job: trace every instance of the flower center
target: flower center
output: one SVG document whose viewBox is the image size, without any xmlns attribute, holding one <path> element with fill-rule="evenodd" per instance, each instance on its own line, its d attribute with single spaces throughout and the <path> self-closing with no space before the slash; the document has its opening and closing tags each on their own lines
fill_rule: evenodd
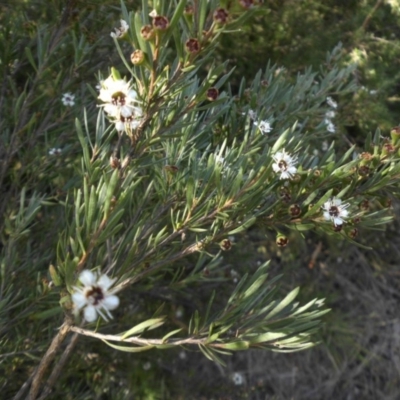
<svg viewBox="0 0 400 400">
<path fill-rule="evenodd" d="M 286 171 L 288 166 L 286 162 L 284 160 L 280 160 L 278 164 L 278 166 L 282 171 Z"/>
<path fill-rule="evenodd" d="M 112 98 L 112 104 L 118 106 L 124 106 L 126 102 L 126 95 L 122 92 L 115 92 L 117 93 L 113 93 Z"/>
<path fill-rule="evenodd" d="M 92 286 L 90 290 L 87 291 L 86 296 L 90 303 L 94 305 L 98 305 L 104 298 L 104 294 L 102 289 L 100 287 L 96 286 Z"/>
<path fill-rule="evenodd" d="M 132 122 L 134 119 L 133 115 L 126 117 L 125 117 L 121 115 L 120 117 L 120 121 L 123 123 L 125 123 Z"/>
<path fill-rule="evenodd" d="M 329 210 L 329 215 L 333 217 L 338 217 L 340 213 L 340 211 L 338 207 L 336 206 L 331 206 Z"/>
</svg>

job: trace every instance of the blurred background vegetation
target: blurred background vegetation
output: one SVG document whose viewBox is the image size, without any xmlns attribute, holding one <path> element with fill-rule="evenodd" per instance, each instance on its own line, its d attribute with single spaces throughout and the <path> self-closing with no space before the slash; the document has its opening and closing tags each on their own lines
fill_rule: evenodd
<svg viewBox="0 0 400 400">
<path fill-rule="evenodd" d="M 303 298 L 325 297 L 332 312 L 326 316 L 320 347 L 291 355 L 251 352 L 241 353 L 227 359 L 228 367 L 223 369 L 190 350 L 152 351 L 141 354 L 115 353 L 97 341 L 83 338 L 62 377 L 59 387 L 66 399 L 289 399 L 400 399 L 399 243 L 398 226 L 395 221 L 383 231 L 361 235 L 360 242 L 376 250 L 368 250 L 308 234 L 304 239 L 293 237 L 289 246 L 283 250 L 276 248 L 274 239 L 266 237 L 260 226 L 236 238 L 231 252 L 226 253 L 223 266 L 233 281 L 244 272 L 244 268 L 272 259 L 272 272 L 285 272 L 283 290 L 301 284 Z M 40 314 L 30 301 L 30 291 L 46 291 L 47 270 L 58 238 L 54 236 L 55 227 L 62 223 L 57 200 L 74 180 L 74 168 L 79 161 L 81 149 L 74 130 L 74 117 L 82 118 L 82 109 L 86 108 L 90 124 L 96 119 L 94 96 L 90 89 L 96 86 L 99 71 L 106 72 L 110 65 L 118 66 L 118 56 L 109 34 L 120 19 L 120 4 L 115 1 L 0 0 L 0 13 L 0 215 L 18 213 L 21 188 L 26 185 L 30 192 L 51 193 L 49 205 L 26 223 L 33 241 L 23 235 L 22 225 L 8 226 L 0 216 L 1 248 L 7 255 L 30 252 L 29 260 L 23 259 L 15 275 L 26 282 L 26 290 L 9 299 L 7 313 L 12 316 L 5 325 L 0 320 L 0 389 L 8 399 L 22 384 L 45 350 L 33 337 L 51 337 L 53 333 L 46 325 L 47 314 Z M 249 81 L 268 62 L 279 65 L 290 76 L 310 66 L 316 68 L 325 61 L 327 53 L 341 41 L 344 51 L 343 65 L 358 62 L 354 77 L 359 87 L 356 93 L 340 102 L 335 122 L 340 131 L 338 140 L 361 144 L 368 133 L 380 128 L 383 136 L 388 136 L 391 127 L 399 124 L 400 54 L 400 0 L 265 0 L 256 15 L 238 32 L 224 36 L 216 57 L 221 61 L 228 59 L 235 70 L 232 82 L 233 92 L 243 76 Z M 170 309 L 171 317 L 178 321 L 194 309 L 188 294 Z M 144 300 L 158 302 L 163 293 L 142 292 L 135 297 L 139 309 L 145 309 Z M 76 95 L 75 108 L 62 107 L 61 95 L 70 91 Z M 20 333 L 20 342 L 10 344 L 7 334 L 13 328 Z M 21 315 L 30 315 L 30 326 L 17 326 Z M 63 157 L 48 157 L 51 148 L 62 148 Z M 233 11 L 239 7 L 236 0 L 220 2 Z M 127 8 L 133 10 L 139 7 L 139 1 L 125 1 Z M 42 60 L 32 60 L 30 54 L 43 54 Z M 397 201 L 393 198 L 394 215 L 399 214 Z M 28 95 L 17 100 L 24 87 Z M 7 130 L 12 125 L 17 135 Z M 12 235 L 15 241 L 6 241 Z"/>
</svg>

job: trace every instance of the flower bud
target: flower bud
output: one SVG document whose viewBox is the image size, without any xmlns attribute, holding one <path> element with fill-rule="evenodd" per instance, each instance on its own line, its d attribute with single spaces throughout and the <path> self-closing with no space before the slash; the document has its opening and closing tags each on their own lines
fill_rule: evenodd
<svg viewBox="0 0 400 400">
<path fill-rule="evenodd" d="M 111 156 L 110 159 L 110 165 L 112 169 L 118 169 L 120 166 L 120 161 L 117 157 Z"/>
<path fill-rule="evenodd" d="M 155 33 L 151 25 L 144 25 L 141 29 L 140 33 L 143 39 L 147 41 L 153 39 L 155 35 Z"/>
<path fill-rule="evenodd" d="M 278 235 L 276 239 L 276 245 L 279 247 L 286 247 L 288 245 L 289 241 L 289 240 L 285 235 L 279 234 Z"/>
<path fill-rule="evenodd" d="M 392 143 L 384 143 L 382 147 L 382 155 L 384 156 L 389 155 L 395 153 L 397 149 L 396 148 Z"/>
<path fill-rule="evenodd" d="M 390 135 L 392 139 L 393 144 L 396 144 L 398 141 L 400 137 L 400 126 L 396 126 L 391 129 Z"/>
<path fill-rule="evenodd" d="M 232 247 L 232 242 L 228 239 L 224 239 L 219 243 L 221 250 L 225 251 L 229 251 Z"/>
<path fill-rule="evenodd" d="M 218 98 L 219 92 L 217 88 L 211 87 L 213 88 L 209 88 L 206 93 L 206 96 L 209 101 L 214 101 Z"/>
<path fill-rule="evenodd" d="M 158 30 L 159 31 L 164 31 L 168 29 L 169 25 L 169 21 L 167 17 L 163 16 L 155 16 L 152 21 L 154 29 Z"/>
<path fill-rule="evenodd" d="M 339 224 L 337 225 L 333 225 L 333 228 L 332 228 L 334 232 L 341 232 L 343 227 L 343 224 Z"/>
<path fill-rule="evenodd" d="M 193 38 L 189 39 L 188 39 L 185 44 L 185 47 L 188 52 L 188 53 L 195 54 L 199 52 L 200 50 L 200 44 L 198 40 Z"/>
<path fill-rule="evenodd" d="M 185 7 L 184 11 L 184 15 L 188 16 L 192 16 L 194 13 L 194 9 L 192 5 L 189 5 Z"/>
<path fill-rule="evenodd" d="M 369 211 L 370 207 L 369 201 L 366 199 L 362 201 L 359 204 L 359 206 L 360 210 L 365 211 Z"/>
<path fill-rule="evenodd" d="M 145 53 L 141 50 L 135 50 L 131 55 L 131 60 L 132 64 L 137 65 L 138 65 L 142 64 L 145 60 Z"/>
<path fill-rule="evenodd" d="M 372 161 L 372 160 L 374 157 L 375 156 L 368 152 L 363 152 L 360 154 L 360 158 L 365 161 Z"/>
<path fill-rule="evenodd" d="M 254 5 L 254 0 L 239 0 L 239 4 L 245 9 L 247 10 L 253 7 Z"/>
<path fill-rule="evenodd" d="M 228 15 L 229 15 L 227 10 L 223 8 L 219 8 L 215 10 L 213 14 L 213 18 L 216 23 L 222 25 L 226 24 L 228 21 Z"/>
<path fill-rule="evenodd" d="M 366 165 L 361 165 L 358 169 L 358 174 L 361 176 L 368 176 L 370 173 L 370 168 Z"/>
<path fill-rule="evenodd" d="M 316 177 L 320 177 L 322 173 L 321 170 L 316 169 L 316 170 L 313 171 L 314 176 Z"/>
<path fill-rule="evenodd" d="M 357 237 L 359 232 L 357 228 L 355 228 L 351 229 L 348 233 L 348 236 L 353 239 Z"/>
<path fill-rule="evenodd" d="M 297 204 L 292 204 L 289 208 L 289 213 L 291 216 L 292 217 L 298 217 L 301 213 L 301 209 L 299 205 Z"/>
</svg>

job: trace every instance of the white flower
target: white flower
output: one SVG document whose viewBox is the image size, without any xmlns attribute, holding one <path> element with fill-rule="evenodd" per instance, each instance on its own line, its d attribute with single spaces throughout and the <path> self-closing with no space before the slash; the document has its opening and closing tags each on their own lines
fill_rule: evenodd
<svg viewBox="0 0 400 400">
<path fill-rule="evenodd" d="M 333 133 L 335 133 L 336 129 L 335 125 L 328 119 L 325 119 L 324 122 L 326 124 L 328 132 Z"/>
<path fill-rule="evenodd" d="M 129 29 L 129 26 L 126 21 L 121 19 L 120 22 L 121 22 L 121 26 L 118 28 L 114 28 L 115 32 L 111 32 L 110 35 L 111 37 L 116 39 L 119 38 L 123 37 Z"/>
<path fill-rule="evenodd" d="M 266 120 L 262 121 L 258 122 L 260 123 L 254 122 L 254 125 L 258 127 L 263 134 L 266 134 L 272 131 L 271 123 Z"/>
<path fill-rule="evenodd" d="M 328 119 L 332 119 L 334 118 L 336 114 L 335 111 L 331 110 L 327 111 L 325 114 L 325 118 Z"/>
<path fill-rule="evenodd" d="M 128 117 L 137 111 L 137 105 L 139 102 L 137 98 L 137 92 L 131 88 L 130 84 L 131 83 L 121 79 L 116 80 L 111 76 L 101 82 L 101 89 L 98 98 L 105 103 L 103 106 L 106 113 L 111 117 L 119 118 L 119 116 Z"/>
<path fill-rule="evenodd" d="M 327 151 L 329 147 L 329 145 L 328 140 L 327 142 L 326 140 L 322 142 L 321 149 L 323 151 Z"/>
<path fill-rule="evenodd" d="M 73 107 L 75 103 L 74 101 L 75 95 L 74 95 L 71 93 L 67 92 L 62 95 L 62 101 L 63 105 Z"/>
<path fill-rule="evenodd" d="M 49 150 L 48 154 L 51 156 L 57 156 L 61 154 L 62 153 L 62 149 L 60 148 L 53 148 Z"/>
<path fill-rule="evenodd" d="M 248 112 L 249 118 L 253 120 L 257 119 L 257 113 L 253 110 L 250 109 Z"/>
<path fill-rule="evenodd" d="M 297 164 L 297 156 L 291 156 L 284 150 L 282 150 L 273 155 L 274 162 L 272 166 L 273 170 L 277 173 L 281 173 L 280 179 L 289 179 L 293 178 L 293 175 L 298 171 L 294 164 Z"/>
<path fill-rule="evenodd" d="M 135 129 L 139 125 L 139 121 L 143 114 L 138 97 L 137 92 L 131 88 L 131 83 L 121 79 L 116 80 L 111 76 L 101 82 L 100 92 L 98 98 L 106 104 L 101 105 L 101 106 L 116 125 L 117 130 L 121 131 L 126 130 L 125 123 L 131 129 Z"/>
<path fill-rule="evenodd" d="M 243 385 L 244 383 L 244 378 L 242 374 L 238 372 L 235 372 L 232 376 L 232 380 L 235 385 Z"/>
<path fill-rule="evenodd" d="M 338 105 L 337 106 L 337 102 L 330 97 L 327 97 L 326 102 L 327 100 L 328 105 L 333 108 L 336 109 Z"/>
<path fill-rule="evenodd" d="M 347 218 L 349 213 L 347 208 L 351 205 L 347 203 L 343 205 L 341 200 L 336 198 L 332 198 L 323 204 L 323 208 L 324 212 L 323 213 L 325 219 L 333 222 L 335 226 L 341 225 L 344 223 L 344 219 Z"/>
<path fill-rule="evenodd" d="M 84 286 L 82 287 L 74 287 L 75 291 L 71 297 L 77 312 L 83 308 L 84 308 L 84 317 L 87 322 L 92 322 L 96 320 L 98 313 L 104 320 L 108 321 L 107 316 L 112 319 L 112 316 L 109 310 L 113 310 L 119 306 L 119 298 L 108 290 L 112 286 L 116 279 L 111 279 L 106 275 L 102 275 L 99 277 L 94 273 L 88 270 L 85 270 L 80 273 L 79 279 Z"/>
</svg>

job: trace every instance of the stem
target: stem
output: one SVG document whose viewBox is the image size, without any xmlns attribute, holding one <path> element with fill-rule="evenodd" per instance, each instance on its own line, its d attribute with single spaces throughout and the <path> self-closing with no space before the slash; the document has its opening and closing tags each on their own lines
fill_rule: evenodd
<svg viewBox="0 0 400 400">
<path fill-rule="evenodd" d="M 35 400 L 39 392 L 41 383 L 44 375 L 46 371 L 55 357 L 59 349 L 67 335 L 69 331 L 71 326 L 68 321 L 64 321 L 57 334 L 53 339 L 47 351 L 43 357 L 38 367 L 34 371 L 26 382 L 22 386 L 18 393 L 16 395 L 13 400 L 17 400 L 22 399 L 24 394 L 26 390 L 29 386 L 31 384 L 30 392 L 27 398 L 29 400 Z"/>
<path fill-rule="evenodd" d="M 77 342 L 79 338 L 79 334 L 75 333 L 72 338 L 70 342 L 64 351 L 56 366 L 54 368 L 51 374 L 46 383 L 42 393 L 38 400 L 44 400 L 50 394 L 52 389 L 63 369 Z"/>
<path fill-rule="evenodd" d="M 91 239 L 87 250 L 82 256 L 77 266 L 76 272 L 80 272 L 84 266 L 89 256 L 95 247 L 98 237 L 105 227 L 107 223 L 108 219 L 104 218 L 100 224 L 99 228 L 97 230 L 94 234 Z"/>
<path fill-rule="evenodd" d="M 367 16 L 364 21 L 361 27 L 361 29 L 366 30 L 367 27 L 374 14 L 381 5 L 382 5 L 383 1 L 384 0 L 377 0 L 376 4 Z"/>
<path fill-rule="evenodd" d="M 126 343 L 130 343 L 135 344 L 140 346 L 157 345 L 165 345 L 165 344 L 178 346 L 183 345 L 198 345 L 200 344 L 204 345 L 206 344 L 212 347 L 220 347 L 218 343 L 206 343 L 209 339 L 208 337 L 200 338 L 193 338 L 193 337 L 182 339 L 169 339 L 165 340 L 161 339 L 146 339 L 139 337 L 132 337 L 125 339 L 121 339 L 121 337 L 117 335 L 113 335 L 97 333 L 92 331 L 80 328 L 80 327 L 73 326 L 69 329 L 77 334 L 96 338 L 102 340 L 114 341 Z"/>
</svg>

